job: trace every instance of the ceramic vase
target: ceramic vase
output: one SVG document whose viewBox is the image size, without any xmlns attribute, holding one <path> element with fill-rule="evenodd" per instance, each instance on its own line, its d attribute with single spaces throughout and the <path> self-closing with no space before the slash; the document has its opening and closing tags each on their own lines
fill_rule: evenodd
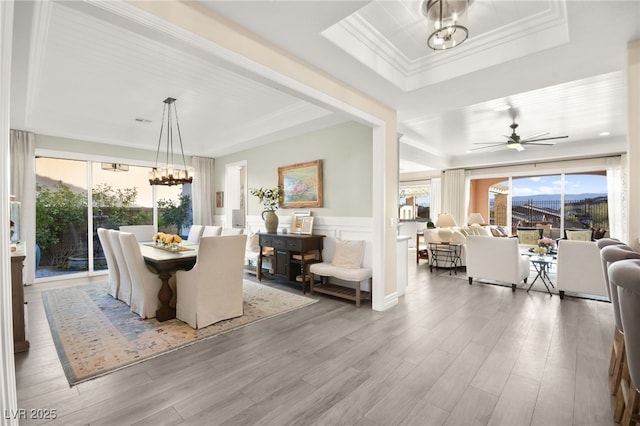
<svg viewBox="0 0 640 426">
<path fill-rule="evenodd" d="M 279 219 L 274 210 L 266 210 L 262 212 L 262 217 L 265 223 L 266 233 L 276 233 L 278 227 Z"/>
</svg>

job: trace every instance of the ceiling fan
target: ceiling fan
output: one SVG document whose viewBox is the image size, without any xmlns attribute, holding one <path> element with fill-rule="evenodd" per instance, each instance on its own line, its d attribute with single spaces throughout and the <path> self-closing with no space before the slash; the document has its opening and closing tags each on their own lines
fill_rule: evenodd
<svg viewBox="0 0 640 426">
<path fill-rule="evenodd" d="M 541 137 L 549 134 L 549 132 L 542 132 L 526 138 L 522 138 L 516 134 L 516 129 L 519 125 L 514 121 L 510 126 L 512 133 L 510 136 L 503 135 L 507 138 L 506 144 L 502 142 L 474 143 L 474 145 L 488 145 L 486 146 L 471 149 L 470 151 L 499 147 L 504 147 L 520 151 L 524 150 L 524 145 L 550 146 L 555 144 L 555 142 L 542 142 L 557 139 L 567 138 L 568 136 L 549 137 L 541 138 Z"/>
</svg>

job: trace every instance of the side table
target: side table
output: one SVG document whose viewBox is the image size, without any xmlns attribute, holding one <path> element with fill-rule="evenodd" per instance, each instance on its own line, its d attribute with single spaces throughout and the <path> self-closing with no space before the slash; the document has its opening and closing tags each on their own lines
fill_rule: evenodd
<svg viewBox="0 0 640 426">
<path fill-rule="evenodd" d="M 429 242 L 428 244 L 430 255 L 430 259 L 429 263 L 431 273 L 435 264 L 436 268 L 443 266 L 449 269 L 450 276 L 452 269 L 457 275 L 457 267 L 462 266 L 461 253 L 462 243 L 434 242 Z"/>
<path fill-rule="evenodd" d="M 532 282 L 527 290 L 527 292 L 529 291 L 537 280 L 540 279 L 545 286 L 549 294 L 552 295 L 549 286 L 555 288 L 555 287 L 548 273 L 553 263 L 555 263 L 555 259 L 545 256 L 546 257 L 531 256 L 530 259 L 531 264 L 533 265 L 536 271 L 536 276 Z"/>
</svg>

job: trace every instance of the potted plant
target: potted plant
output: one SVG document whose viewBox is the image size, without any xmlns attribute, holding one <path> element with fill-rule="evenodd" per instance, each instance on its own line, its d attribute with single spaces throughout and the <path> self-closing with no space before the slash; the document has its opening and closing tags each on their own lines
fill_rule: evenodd
<svg viewBox="0 0 640 426">
<path fill-rule="evenodd" d="M 280 187 L 266 189 L 262 188 L 254 188 L 250 189 L 250 193 L 258 198 L 259 203 L 263 204 L 265 209 L 262 213 L 262 217 L 265 222 L 265 228 L 268 233 L 276 233 L 277 231 L 279 220 L 275 212 L 279 205 L 282 195 L 282 191 Z"/>
</svg>

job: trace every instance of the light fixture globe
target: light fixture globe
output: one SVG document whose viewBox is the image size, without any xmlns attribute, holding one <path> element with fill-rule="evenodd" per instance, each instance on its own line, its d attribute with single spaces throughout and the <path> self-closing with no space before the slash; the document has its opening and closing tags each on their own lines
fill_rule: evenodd
<svg viewBox="0 0 640 426">
<path fill-rule="evenodd" d="M 427 27 L 428 37 L 427 42 L 428 46 L 434 50 L 446 50 L 458 46 L 468 38 L 467 19 L 467 11 L 470 0 L 424 0 L 421 5 L 421 11 L 427 20 Z"/>
</svg>

